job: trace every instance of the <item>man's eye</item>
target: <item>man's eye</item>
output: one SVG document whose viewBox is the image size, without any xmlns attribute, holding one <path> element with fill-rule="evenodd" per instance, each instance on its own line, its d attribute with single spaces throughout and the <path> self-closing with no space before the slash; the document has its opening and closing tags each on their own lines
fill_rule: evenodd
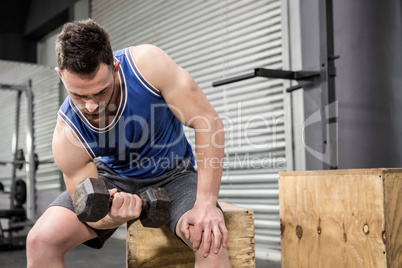
<svg viewBox="0 0 402 268">
<path fill-rule="evenodd" d="M 95 96 L 99 96 L 104 95 L 107 91 L 108 90 L 104 90 L 96 94 L 95 95 Z"/>
<path fill-rule="evenodd" d="M 75 95 L 76 99 L 81 100 L 86 100 L 89 98 L 85 96 L 76 96 Z"/>
</svg>

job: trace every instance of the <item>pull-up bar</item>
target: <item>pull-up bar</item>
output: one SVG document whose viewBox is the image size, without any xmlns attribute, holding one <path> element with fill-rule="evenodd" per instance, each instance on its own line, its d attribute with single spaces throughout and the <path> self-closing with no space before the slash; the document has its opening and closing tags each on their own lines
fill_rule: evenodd
<svg viewBox="0 0 402 268">
<path fill-rule="evenodd" d="M 212 83 L 212 86 L 215 87 L 244 80 L 256 77 L 275 78 L 279 79 L 298 80 L 304 80 L 319 76 L 320 74 L 319 72 L 309 71 L 292 71 L 280 70 L 261 68 L 256 68 L 253 73 L 246 74 L 233 77 L 217 81 Z M 290 92 L 296 89 L 300 88 L 300 86 L 296 86 L 288 89 L 287 88 L 287 92 Z"/>
</svg>

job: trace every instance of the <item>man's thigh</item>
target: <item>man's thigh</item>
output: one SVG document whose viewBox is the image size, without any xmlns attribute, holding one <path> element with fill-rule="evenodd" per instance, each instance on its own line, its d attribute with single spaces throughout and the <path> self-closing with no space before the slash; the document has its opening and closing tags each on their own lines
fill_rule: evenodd
<svg viewBox="0 0 402 268">
<path fill-rule="evenodd" d="M 175 173 L 172 178 L 167 181 L 170 181 L 163 186 L 167 192 L 172 203 L 172 212 L 170 220 L 166 226 L 172 233 L 176 235 L 176 226 L 180 218 L 188 211 L 192 209 L 194 205 L 196 200 L 197 188 L 197 173 L 193 167 L 189 167 L 179 172 Z"/>
<path fill-rule="evenodd" d="M 95 237 L 90 237 L 92 238 L 88 239 L 81 242 L 90 247 L 98 249 L 103 247 L 104 243 L 109 239 L 111 235 L 115 232 L 116 228 L 112 229 L 104 230 L 100 230 L 89 227 L 86 223 L 80 223 L 82 224 L 87 228 L 88 228 L 93 232 L 95 233 Z M 74 211 L 73 201 L 72 200 L 70 194 L 66 191 L 65 191 L 55 200 L 51 203 L 49 208 L 48 210 L 51 208 L 62 208 L 69 211 L 69 214 L 79 222 L 80 222 L 77 217 Z"/>
</svg>

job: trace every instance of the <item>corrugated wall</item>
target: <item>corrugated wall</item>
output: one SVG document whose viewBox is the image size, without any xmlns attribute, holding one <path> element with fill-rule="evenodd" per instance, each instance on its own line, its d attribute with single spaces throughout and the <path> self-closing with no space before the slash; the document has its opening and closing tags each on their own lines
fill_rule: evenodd
<svg viewBox="0 0 402 268">
<path fill-rule="evenodd" d="M 226 141 L 224 170 L 219 200 L 229 202 L 251 208 L 255 211 L 256 242 L 257 256 L 262 256 L 268 251 L 278 251 L 280 247 L 280 239 L 278 193 L 278 171 L 286 169 L 289 157 L 286 152 L 291 144 L 285 112 L 285 104 L 284 81 L 256 78 L 216 88 L 212 88 L 212 82 L 232 76 L 251 72 L 255 68 L 262 67 L 276 69 L 284 68 L 283 18 L 281 1 L 252 0 L 240 1 L 193 1 L 181 0 L 159 1 L 120 1 L 92 0 L 92 18 L 107 28 L 110 33 L 114 50 L 144 43 L 152 43 L 162 48 L 181 66 L 191 73 L 225 123 Z M 190 141 L 194 143 L 194 132 L 190 129 L 185 129 Z"/>
<path fill-rule="evenodd" d="M 51 143 L 58 110 L 60 102 L 59 97 L 59 78 L 53 68 L 39 65 L 21 63 L 6 61 L 0 61 L 0 83 L 7 84 L 24 84 L 31 78 L 34 97 L 34 139 L 35 151 L 38 155 L 40 160 L 53 160 Z M 17 102 L 17 92 L 6 90 L 0 90 L 0 105 L 1 109 L 0 118 L 2 125 L 0 144 L 0 160 L 12 160 L 12 137 L 15 126 L 15 114 Z M 36 190 L 60 189 L 60 174 L 55 164 L 44 164 L 39 166 L 36 177 Z M 25 126 L 26 122 L 26 105 L 24 93 L 20 103 L 20 121 L 19 146 L 26 154 Z M 0 166 L 0 180 L 8 189 L 10 185 L 11 169 L 11 165 Z M 23 168 L 18 174 L 20 177 L 25 179 L 25 172 Z"/>
</svg>

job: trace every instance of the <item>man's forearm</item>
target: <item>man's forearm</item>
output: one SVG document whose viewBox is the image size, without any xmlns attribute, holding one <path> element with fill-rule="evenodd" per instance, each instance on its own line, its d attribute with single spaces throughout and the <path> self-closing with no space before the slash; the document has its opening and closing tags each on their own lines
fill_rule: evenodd
<svg viewBox="0 0 402 268">
<path fill-rule="evenodd" d="M 196 131 L 196 152 L 198 172 L 197 201 L 215 205 L 217 201 L 220 187 L 223 166 L 224 148 L 224 134 L 222 121 L 216 117 L 213 121 L 209 121 L 211 125 L 210 131 Z"/>
<path fill-rule="evenodd" d="M 117 222 L 116 222 L 108 215 L 107 214 L 104 218 L 96 222 L 86 222 L 87 225 L 95 229 L 104 230 L 108 229 L 112 229 L 117 228 L 123 224 L 125 223 Z"/>
</svg>

